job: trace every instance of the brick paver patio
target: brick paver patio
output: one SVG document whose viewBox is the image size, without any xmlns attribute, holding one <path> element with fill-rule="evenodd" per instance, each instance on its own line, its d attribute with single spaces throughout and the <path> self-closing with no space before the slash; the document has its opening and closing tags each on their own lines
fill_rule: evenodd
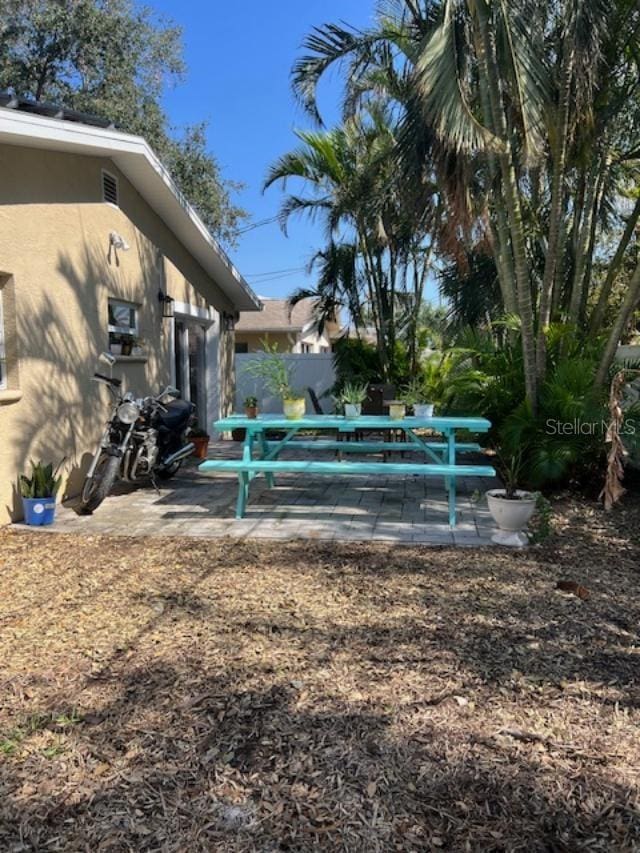
<svg viewBox="0 0 640 853">
<path fill-rule="evenodd" d="M 412 544 L 477 546 L 489 544 L 494 525 L 484 501 L 475 502 L 472 495 L 497 485 L 485 478 L 461 478 L 458 482 L 458 527 L 451 532 L 447 518 L 447 501 L 443 482 L 436 479 L 417 477 L 345 477 L 278 475 L 276 488 L 269 490 L 263 477 L 253 481 L 246 518 L 238 520 L 234 518 L 238 476 L 231 474 L 204 475 L 199 473 L 194 459 L 174 479 L 161 485 L 159 492 L 147 484 L 142 487 L 118 486 L 115 491 L 92 516 L 80 516 L 75 512 L 73 500 L 59 508 L 55 524 L 49 528 L 32 528 L 54 532 L 100 534 L 255 538 L 360 541 L 383 541 Z M 210 458 L 238 458 L 240 445 L 227 441 L 210 444 Z M 286 458 L 308 458 L 310 454 L 300 451 Z"/>
</svg>

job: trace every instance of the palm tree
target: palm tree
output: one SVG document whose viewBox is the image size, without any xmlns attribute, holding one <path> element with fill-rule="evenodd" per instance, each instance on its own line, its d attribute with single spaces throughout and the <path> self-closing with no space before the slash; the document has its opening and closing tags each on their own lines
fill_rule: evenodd
<svg viewBox="0 0 640 853">
<path fill-rule="evenodd" d="M 403 306 L 405 328 L 411 329 L 408 338 L 414 341 L 430 253 L 425 237 L 431 206 L 428 196 L 421 195 L 422 206 L 417 216 L 410 199 L 400 191 L 392 155 L 397 143 L 393 122 L 387 111 L 373 107 L 356 118 L 350 119 L 341 127 L 327 131 L 297 133 L 302 145 L 280 158 L 268 171 L 265 188 L 277 182 L 287 183 L 294 178 L 306 183 L 306 194 L 289 194 L 281 207 L 281 220 L 285 230 L 290 216 L 297 212 L 323 220 L 328 246 L 316 256 L 314 266 L 320 269 L 320 278 L 314 291 L 305 290 L 293 295 L 294 301 L 312 293 L 319 301 L 319 315 L 334 311 L 338 305 L 346 306 L 356 327 L 362 322 L 362 304 L 366 305 L 376 331 L 384 376 L 393 375 L 398 327 L 398 306 Z M 415 364 L 416 350 L 413 344 L 410 349 Z"/>
<path fill-rule="evenodd" d="M 593 282 L 593 258 L 611 238 L 617 199 L 630 183 L 633 158 L 640 155 L 637 133 L 640 122 L 638 59 L 640 52 L 640 10 L 635 0 L 564 0 L 533 3 L 527 0 L 442 0 L 421 4 L 408 0 L 384 3 L 372 29 L 359 31 L 331 24 L 315 30 L 306 42 L 307 54 L 294 65 L 293 87 L 311 114 L 320 119 L 314 98 L 318 81 L 333 63 L 346 64 L 344 108 L 351 116 L 365 103 L 380 99 L 401 115 L 400 153 L 409 174 L 435 174 L 443 206 L 442 220 L 450 226 L 447 241 L 439 235 L 439 246 L 452 249 L 451 235 L 467 244 L 453 254 L 463 258 L 469 249 L 488 245 L 497 271 L 503 310 L 519 315 L 527 398 L 535 409 L 538 385 L 546 366 L 546 330 L 552 320 L 564 318 L 579 328 L 584 324 Z M 593 320 L 594 334 L 599 333 L 615 272 L 604 283 Z M 620 268 L 637 216 L 632 215 L 614 253 L 614 267 Z"/>
</svg>

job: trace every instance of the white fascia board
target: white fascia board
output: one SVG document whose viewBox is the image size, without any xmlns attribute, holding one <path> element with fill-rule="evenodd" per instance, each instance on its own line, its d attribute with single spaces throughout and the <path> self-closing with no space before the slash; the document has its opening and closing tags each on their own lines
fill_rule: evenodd
<svg viewBox="0 0 640 853">
<path fill-rule="evenodd" d="M 261 302 L 175 185 L 169 173 L 144 139 L 112 129 L 95 127 L 72 122 L 25 113 L 12 109 L 0 108 L 0 143 L 111 158 L 135 188 L 210 276 L 238 311 L 262 310 Z"/>
<path fill-rule="evenodd" d="M 297 333 L 302 332 L 302 326 L 276 326 L 272 327 L 262 326 L 258 328 L 245 328 L 236 323 L 235 330 L 237 334 L 260 334 L 268 332 L 269 333 L 281 333 L 288 334 L 296 332 Z"/>
</svg>

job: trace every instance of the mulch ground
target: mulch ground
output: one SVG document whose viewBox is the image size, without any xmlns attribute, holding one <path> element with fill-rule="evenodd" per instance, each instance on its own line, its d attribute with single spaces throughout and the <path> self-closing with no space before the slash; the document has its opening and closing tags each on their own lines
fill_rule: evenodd
<svg viewBox="0 0 640 853">
<path fill-rule="evenodd" d="M 606 515 L 589 503 L 565 502 L 554 538 L 528 551 L 430 549 L 361 544 L 282 543 L 61 536 L 0 531 L 0 851 L 423 851 L 640 851 L 640 651 L 639 647 L 640 501 L 628 497 L 622 510 Z M 576 581 L 587 589 L 586 598 L 556 590 L 558 580 Z"/>
</svg>

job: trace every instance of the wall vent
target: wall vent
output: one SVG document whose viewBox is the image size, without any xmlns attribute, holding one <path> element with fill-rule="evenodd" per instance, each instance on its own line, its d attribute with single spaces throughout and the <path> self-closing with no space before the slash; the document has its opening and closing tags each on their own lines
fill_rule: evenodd
<svg viewBox="0 0 640 853">
<path fill-rule="evenodd" d="M 118 182 L 116 177 L 110 173 L 103 170 L 102 173 L 102 185 L 103 201 L 116 205 L 118 205 Z"/>
</svg>

